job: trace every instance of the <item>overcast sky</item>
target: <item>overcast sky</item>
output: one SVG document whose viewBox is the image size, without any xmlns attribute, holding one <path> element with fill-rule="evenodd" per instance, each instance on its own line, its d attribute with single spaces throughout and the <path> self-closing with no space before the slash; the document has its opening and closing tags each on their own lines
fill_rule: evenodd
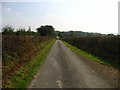
<svg viewBox="0 0 120 90">
<path fill-rule="evenodd" d="M 117 34 L 118 32 L 118 1 L 120 0 L 3 0 L 1 4 L 0 2 L 0 7 L 2 14 L 0 14 L 0 22 L 2 19 L 2 26 L 9 25 L 11 25 L 15 27 L 16 28 L 24 28 L 25 26 L 26 30 L 29 26 L 34 30 L 40 26 L 43 25 L 51 25 L 56 29 L 54 30 L 65 31 L 73 30 L 75 31 L 94 32 L 104 33 L 106 34 L 110 33 Z M 16 1 L 22 1 L 20 2 L 14 2 Z"/>
</svg>

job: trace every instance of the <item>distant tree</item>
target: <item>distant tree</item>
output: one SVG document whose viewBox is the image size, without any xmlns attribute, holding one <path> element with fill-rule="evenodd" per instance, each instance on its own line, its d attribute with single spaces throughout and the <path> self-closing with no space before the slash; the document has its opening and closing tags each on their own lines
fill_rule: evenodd
<svg viewBox="0 0 120 90">
<path fill-rule="evenodd" d="M 31 32 L 31 27 L 29 25 L 28 31 Z"/>
<path fill-rule="evenodd" d="M 26 35 L 32 35 L 31 27 L 29 25 L 29 27 L 26 33 L 28 34 Z"/>
<path fill-rule="evenodd" d="M 10 26 L 8 25 L 2 28 L 2 34 L 5 35 L 13 35 L 14 34 L 14 30 L 13 26 Z"/>
<path fill-rule="evenodd" d="M 55 37 L 56 35 L 55 36 L 55 31 L 53 27 L 54 26 L 48 25 L 44 25 L 46 26 L 42 26 L 38 28 L 37 27 L 37 32 L 42 36 L 46 36 Z"/>
<path fill-rule="evenodd" d="M 70 37 L 74 36 L 74 31 L 71 30 L 70 33 Z"/>
<path fill-rule="evenodd" d="M 115 35 L 113 34 L 107 34 L 107 36 L 113 37 Z"/>
<path fill-rule="evenodd" d="M 21 28 L 17 30 L 16 35 L 26 35 L 26 32 L 24 28 Z"/>
<path fill-rule="evenodd" d="M 62 33 L 59 31 L 57 35 L 61 38 L 62 38 Z"/>
</svg>

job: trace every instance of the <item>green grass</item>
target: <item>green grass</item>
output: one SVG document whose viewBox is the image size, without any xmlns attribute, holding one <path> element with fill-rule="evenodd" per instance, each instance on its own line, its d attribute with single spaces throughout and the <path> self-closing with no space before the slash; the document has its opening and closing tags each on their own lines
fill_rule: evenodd
<svg viewBox="0 0 120 90">
<path fill-rule="evenodd" d="M 97 57 L 85 51 L 81 50 L 76 47 L 71 45 L 68 43 L 64 41 L 63 42 L 64 44 L 73 51 L 78 54 L 90 60 L 98 62 L 102 64 L 108 65 L 109 66 L 113 66 L 108 62 L 107 62 L 103 59 L 99 57 Z"/>
<path fill-rule="evenodd" d="M 43 48 L 45 49 L 43 49 L 39 52 L 38 53 L 31 61 L 24 66 L 18 70 L 14 76 L 12 76 L 12 78 L 8 80 L 6 86 L 5 84 L 4 88 L 10 88 L 23 89 L 27 88 L 34 76 L 34 74 L 35 76 L 37 72 L 40 68 L 40 67 L 44 61 L 50 50 L 55 41 L 54 39 L 53 41 L 48 44 Z"/>
</svg>

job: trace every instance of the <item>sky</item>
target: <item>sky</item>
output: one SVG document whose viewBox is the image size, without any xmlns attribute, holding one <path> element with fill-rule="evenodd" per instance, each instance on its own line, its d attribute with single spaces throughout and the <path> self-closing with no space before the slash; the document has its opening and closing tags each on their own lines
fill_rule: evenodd
<svg viewBox="0 0 120 90">
<path fill-rule="evenodd" d="M 96 32 L 100 33 L 107 34 L 111 33 L 116 34 L 118 33 L 118 1 L 120 0 L 3 0 L 0 4 L 0 12 L 0 24 L 1 24 L 0 28 L 4 27 L 6 25 L 11 25 L 16 28 L 24 28 L 28 29 L 29 25 L 30 26 L 32 30 L 36 31 L 36 28 L 40 27 L 42 25 L 51 25 L 56 29 L 54 30 L 65 31 L 71 31 L 69 30 L 77 31 L 92 32 Z"/>
</svg>

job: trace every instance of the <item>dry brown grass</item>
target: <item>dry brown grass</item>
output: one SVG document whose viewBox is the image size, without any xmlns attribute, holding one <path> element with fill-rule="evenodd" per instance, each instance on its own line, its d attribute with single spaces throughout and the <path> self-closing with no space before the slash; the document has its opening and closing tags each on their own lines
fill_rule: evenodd
<svg viewBox="0 0 120 90">
<path fill-rule="evenodd" d="M 7 78 L 10 78 L 15 72 L 16 71 L 21 67 L 30 61 L 33 56 L 37 54 L 36 53 L 44 48 L 44 45 L 46 45 L 42 43 L 46 43 L 46 44 L 52 40 L 51 38 L 47 37 L 43 37 L 37 36 L 39 37 L 31 36 L 2 36 L 2 60 L 3 62 L 2 67 L 3 71 L 3 75 L 2 77 L 4 82 Z"/>
</svg>

